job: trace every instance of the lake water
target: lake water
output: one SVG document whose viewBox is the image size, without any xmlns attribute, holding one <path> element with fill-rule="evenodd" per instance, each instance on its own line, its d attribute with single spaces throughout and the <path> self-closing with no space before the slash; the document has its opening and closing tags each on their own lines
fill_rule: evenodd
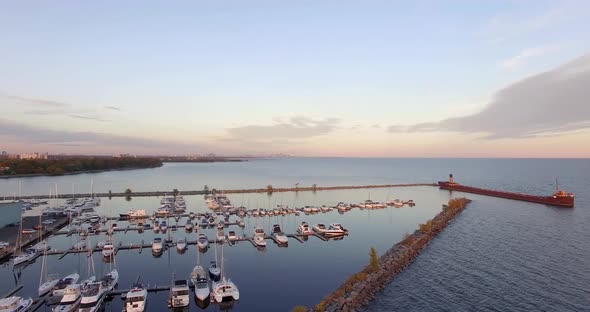
<svg viewBox="0 0 590 312">
<path fill-rule="evenodd" d="M 92 178 L 95 191 L 122 191 L 128 187 L 138 191 L 179 189 L 184 190 L 202 189 L 204 185 L 217 188 L 250 188 L 272 186 L 337 185 L 431 182 L 444 179 L 452 172 L 458 181 L 466 184 L 539 194 L 552 193 L 556 176 L 563 188 L 576 193 L 576 209 L 564 209 L 468 194 L 474 201 L 418 258 L 414 264 L 391 283 L 366 310 L 371 311 L 453 311 L 494 310 L 509 311 L 540 310 L 580 311 L 589 306 L 590 213 L 590 160 L 399 159 L 292 158 L 234 163 L 192 164 L 166 164 L 162 168 L 57 177 L 21 178 L 22 194 L 46 193 L 57 184 L 59 190 L 89 191 Z M 322 241 L 312 236 L 304 244 L 291 239 L 287 248 L 279 247 L 269 241 L 266 251 L 259 251 L 246 241 L 224 249 L 226 273 L 240 288 L 241 298 L 231 309 L 235 311 L 289 311 L 296 305 L 313 305 L 367 263 L 370 245 L 382 253 L 422 223 L 436 214 L 451 195 L 434 187 L 405 188 L 289 193 L 229 195 L 235 205 L 266 208 L 279 204 L 293 206 L 335 204 L 340 201 L 359 202 L 369 198 L 381 201 L 394 198 L 413 199 L 418 204 L 412 208 L 369 210 L 354 209 L 344 214 L 333 212 L 308 216 L 246 218 L 246 229 L 232 227 L 238 234 L 251 236 L 253 227 L 259 223 L 268 232 L 273 224 L 280 223 L 286 233 L 294 233 L 299 222 L 318 223 L 340 222 L 350 230 L 350 235 L 341 240 Z M 149 250 L 121 250 L 115 259 L 120 275 L 119 288 L 128 288 L 139 275 L 143 284 L 169 284 L 174 273 L 177 278 L 187 278 L 197 260 L 196 246 L 192 246 L 182 255 L 171 249 L 156 259 Z M 17 276 L 25 286 L 20 295 L 32 296 L 38 287 L 41 259 L 21 270 L 14 271 L 8 266 L 0 267 L 0 293 L 15 287 Z M 146 197 L 127 201 L 123 198 L 103 199 L 99 214 L 114 215 L 132 209 L 156 210 L 160 198 Z M 71 255 L 60 260 L 55 256 L 47 257 L 51 273 L 70 274 L 73 270 L 86 277 L 88 264 L 86 255 Z M 130 243 L 150 242 L 154 237 L 166 237 L 150 230 L 142 234 L 134 232 L 114 234 L 115 242 Z M 149 311 L 166 310 L 167 292 L 149 294 Z M 202 196 L 185 196 L 190 211 L 205 212 L 206 206 Z M 73 237 L 58 236 L 50 240 L 51 248 L 66 249 L 76 241 Z M 18 180 L 0 180 L 0 189 L 5 196 L 18 193 Z M 95 253 L 94 259 L 96 274 L 101 275 L 110 265 L 102 263 L 100 253 Z M 117 297 L 105 307 L 109 311 L 121 311 L 121 302 Z M 199 256 L 205 266 L 215 255 L 211 249 Z M 171 233 L 172 238 L 196 238 L 180 229 Z M 207 310 L 220 310 L 219 306 L 212 304 Z M 212 238 L 216 231 L 211 229 L 205 232 Z M 191 311 L 198 309 L 192 299 Z"/>
</svg>

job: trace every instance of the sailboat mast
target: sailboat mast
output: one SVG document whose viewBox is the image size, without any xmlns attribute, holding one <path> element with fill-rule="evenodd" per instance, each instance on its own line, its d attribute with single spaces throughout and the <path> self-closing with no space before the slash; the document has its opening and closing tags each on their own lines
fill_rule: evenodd
<svg viewBox="0 0 590 312">
<path fill-rule="evenodd" d="M 225 276 L 224 275 L 224 244 L 222 240 L 222 247 L 221 264 L 221 272 L 220 276 L 221 280 L 223 280 Z"/>
</svg>

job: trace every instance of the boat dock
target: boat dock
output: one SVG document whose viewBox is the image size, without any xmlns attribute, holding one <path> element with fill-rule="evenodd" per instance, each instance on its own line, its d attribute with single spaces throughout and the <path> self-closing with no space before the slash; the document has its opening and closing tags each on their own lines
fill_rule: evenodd
<svg viewBox="0 0 590 312">
<path fill-rule="evenodd" d="M 47 255 L 51 255 L 58 256 L 60 260 L 69 254 L 87 253 L 89 257 L 91 253 L 102 252 L 103 249 L 99 247 L 95 247 L 90 251 L 87 249 L 53 250 L 47 251 Z M 121 250 L 139 250 L 139 254 L 145 249 L 151 249 L 151 242 L 147 243 L 142 240 L 142 242 L 137 244 L 126 244 L 120 243 L 115 248 L 115 255 Z M 241 242 L 250 242 L 253 246 L 257 247 L 253 240 L 253 237 L 242 236 L 234 239 L 229 239 L 227 237 L 223 240 L 208 240 L 208 244 L 214 244 L 227 243 L 230 245 Z M 300 243 L 304 243 L 304 239 L 301 238 L 315 237 L 323 241 L 328 241 L 331 239 L 317 233 L 305 234 L 296 233 L 292 234 L 286 234 L 287 237 L 292 238 Z M 266 235 L 264 238 L 272 241 L 278 245 L 282 245 L 271 235 Z M 195 240 L 187 240 L 186 245 L 197 245 L 199 241 Z M 166 248 L 172 248 L 176 246 L 176 242 L 165 243 Z M 31 262 L 42 255 L 40 252 L 36 257 L 31 260 Z"/>
<path fill-rule="evenodd" d="M 279 188 L 231 189 L 216 189 L 215 191 L 219 193 L 231 194 L 252 193 L 265 193 L 288 192 L 328 191 L 335 190 L 362 189 L 381 188 L 404 187 L 427 186 L 439 186 L 435 183 L 412 183 L 410 184 L 385 184 L 363 185 L 335 186 L 315 186 L 305 187 Z M 124 192 L 98 193 L 60 194 L 56 197 L 65 199 L 75 197 L 104 197 L 108 198 L 113 197 L 154 197 L 159 196 L 172 195 L 173 191 L 149 191 L 145 192 L 136 192 L 126 193 Z M 212 193 L 212 190 L 179 190 L 178 193 L 184 195 L 208 195 Z M 27 195 L 18 197 L 21 199 L 47 199 L 49 194 L 42 194 L 40 195 Z"/>
</svg>

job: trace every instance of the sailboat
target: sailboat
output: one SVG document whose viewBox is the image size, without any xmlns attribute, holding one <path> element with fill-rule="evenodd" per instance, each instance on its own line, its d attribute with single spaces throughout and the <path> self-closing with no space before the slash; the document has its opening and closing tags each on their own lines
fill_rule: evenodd
<svg viewBox="0 0 590 312">
<path fill-rule="evenodd" d="M 209 271 L 210 278 L 214 281 L 218 281 L 220 278 L 220 276 L 221 272 L 217 262 L 217 240 L 215 243 L 215 260 L 210 262 Z"/>
<path fill-rule="evenodd" d="M 40 280 L 38 290 L 38 296 L 42 296 L 49 292 L 60 280 L 59 276 L 56 274 L 52 274 L 48 275 L 47 272 L 46 262 L 47 256 L 47 248 L 45 248 L 42 261 L 41 270 Z"/>
<path fill-rule="evenodd" d="M 221 278 L 219 282 L 212 282 L 212 292 L 215 300 L 219 303 L 228 300 L 239 300 L 239 291 L 237 287 L 230 279 L 226 279 L 226 277 L 224 274 L 224 248 L 222 243 L 222 252 L 221 261 L 222 267 L 221 274 Z"/>
<path fill-rule="evenodd" d="M 112 269 L 113 265 L 115 268 L 113 269 L 101 279 L 103 286 L 106 291 L 111 291 L 115 288 L 118 283 L 119 275 L 118 271 L 116 268 L 115 253 L 114 255 L 114 251 L 111 255 L 112 262 L 109 263 L 109 265 Z M 111 243 L 113 242 L 112 239 L 112 235 L 111 238 Z"/>
<path fill-rule="evenodd" d="M 195 297 L 200 301 L 204 301 L 208 298 L 210 294 L 207 275 L 204 269 L 200 264 L 200 254 L 197 250 L 197 263 L 192 272 L 191 273 L 191 281 L 194 286 Z"/>
<path fill-rule="evenodd" d="M 109 239 L 103 246 L 102 252 L 103 256 L 106 260 L 110 260 L 114 255 L 115 251 L 114 249 L 113 234 L 113 226 L 110 220 L 109 222 Z"/>
<path fill-rule="evenodd" d="M 89 254 L 88 271 L 89 276 L 82 284 L 80 292 L 81 292 L 81 298 L 79 307 L 78 312 L 93 312 L 97 311 L 101 308 L 106 295 L 106 290 L 104 289 L 102 281 L 96 281 L 95 275 L 90 276 L 90 272 L 94 273 L 94 266 L 91 247 L 90 246 L 90 239 L 87 245 Z"/>
<path fill-rule="evenodd" d="M 23 229 L 22 224 L 23 222 L 22 213 L 21 213 L 17 243 L 18 245 L 16 249 L 17 253 L 13 260 L 13 266 L 16 266 L 21 264 L 28 263 L 36 256 L 37 256 L 37 252 L 36 249 L 32 248 L 27 249 L 24 253 L 22 250 L 22 237 Z"/>
</svg>

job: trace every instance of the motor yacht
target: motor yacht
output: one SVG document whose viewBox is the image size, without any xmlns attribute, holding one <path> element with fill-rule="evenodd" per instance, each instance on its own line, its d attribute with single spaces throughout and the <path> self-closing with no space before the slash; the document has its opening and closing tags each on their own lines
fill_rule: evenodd
<svg viewBox="0 0 590 312">
<path fill-rule="evenodd" d="M 133 288 L 128 291 L 125 297 L 125 308 L 124 312 L 143 312 L 146 308 L 148 292 L 142 285 L 136 284 Z"/>
<path fill-rule="evenodd" d="M 297 232 L 300 234 L 308 235 L 313 233 L 309 226 L 307 222 L 302 222 L 298 227 Z"/>
<path fill-rule="evenodd" d="M 72 312 L 76 311 L 79 307 L 81 300 L 81 284 L 73 284 L 67 286 L 64 291 L 64 294 L 58 305 L 51 310 L 54 312 Z"/>
<path fill-rule="evenodd" d="M 171 290 L 170 297 L 170 306 L 173 308 L 179 308 L 186 307 L 190 304 L 189 287 L 187 280 L 176 280 Z"/>
<path fill-rule="evenodd" d="M 95 312 L 101 309 L 106 295 L 106 291 L 103 287 L 103 283 L 100 281 L 97 282 L 89 283 L 82 286 L 81 291 L 81 298 L 79 307 L 78 312 Z"/>
<path fill-rule="evenodd" d="M 78 273 L 73 273 L 59 280 L 56 284 L 52 289 L 52 295 L 57 297 L 64 296 L 65 292 L 65 290 L 68 286 L 73 285 L 77 283 L 80 277 Z"/>
<path fill-rule="evenodd" d="M 0 312 L 22 312 L 26 311 L 31 306 L 33 302 L 32 298 L 25 299 L 21 297 L 17 296 L 11 296 L 11 297 L 0 299 Z"/>
<path fill-rule="evenodd" d="M 266 245 L 266 241 L 264 237 L 265 236 L 264 229 L 260 227 L 256 227 L 254 231 L 254 242 L 257 246 L 261 247 L 265 247 Z"/>
<path fill-rule="evenodd" d="M 274 224 L 276 225 L 273 225 L 272 234 L 271 234 L 279 244 L 287 244 L 288 242 L 288 238 L 281 229 L 279 225 L 278 224 Z"/>
</svg>

